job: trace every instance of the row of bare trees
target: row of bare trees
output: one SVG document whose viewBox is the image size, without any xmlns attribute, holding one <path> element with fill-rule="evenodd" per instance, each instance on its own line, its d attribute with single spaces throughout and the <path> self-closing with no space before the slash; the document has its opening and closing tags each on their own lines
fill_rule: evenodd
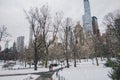
<svg viewBox="0 0 120 80">
<path fill-rule="evenodd" d="M 107 46 L 106 46 L 109 52 L 110 54 L 111 52 L 111 56 L 114 55 L 116 55 L 120 53 L 120 10 L 116 10 L 116 11 L 108 13 L 109 14 L 105 15 L 104 20 L 103 22 L 105 26 L 107 26 L 106 36 L 107 38 Z"/>
<path fill-rule="evenodd" d="M 25 11 L 27 17 L 26 17 L 29 22 L 31 28 L 33 32 L 33 38 L 34 36 L 32 45 L 34 52 L 34 56 L 33 58 L 34 62 L 34 66 L 35 70 L 37 70 L 37 66 L 39 58 L 40 58 L 39 55 L 41 55 L 43 60 L 42 60 L 45 65 L 45 67 L 48 67 L 49 54 L 49 50 L 50 46 L 54 43 L 56 37 L 60 34 L 60 40 L 62 44 L 63 53 L 61 54 L 64 54 L 64 57 L 66 61 L 67 65 L 68 68 L 69 66 L 69 59 L 71 54 L 70 53 L 70 49 L 72 54 L 72 55 L 74 59 L 74 65 L 76 68 L 76 60 L 77 56 L 76 55 L 78 54 L 77 51 L 78 46 L 76 34 L 72 29 L 70 30 L 71 27 L 73 27 L 73 24 L 71 19 L 69 18 L 63 19 L 63 15 L 62 17 L 61 13 L 56 13 L 54 17 L 52 17 L 51 13 L 50 15 L 50 11 L 48 7 L 49 6 L 44 5 L 40 8 L 33 8 L 28 12 Z M 102 45 L 102 43 L 100 39 L 96 38 L 96 36 L 92 35 L 93 41 L 94 42 L 95 42 L 92 47 L 93 48 L 88 47 L 91 49 L 95 48 L 94 49 L 95 51 L 93 52 L 96 58 L 97 65 L 98 65 L 98 61 L 97 59 L 98 55 L 97 53 L 96 46 L 100 46 L 100 43 Z M 70 38 L 72 35 L 74 36 L 72 41 L 74 42 L 70 42 Z M 73 45 L 72 46 L 72 47 L 69 46 Z M 103 48 L 100 49 L 103 50 Z M 102 53 L 101 56 L 102 58 Z M 104 46 L 101 46 L 102 47 Z"/>
<path fill-rule="evenodd" d="M 70 48 L 69 47 L 70 43 L 68 39 L 70 39 L 69 36 L 70 38 L 69 34 L 70 36 L 69 28 L 73 26 L 72 21 L 70 18 L 63 19 L 62 13 L 56 13 L 54 18 L 50 15 L 50 11 L 48 7 L 48 6 L 45 5 L 40 8 L 33 8 L 28 12 L 25 11 L 26 15 L 32 29 L 33 33 L 33 38 L 34 36 L 33 40 L 34 56 L 34 61 L 35 65 L 34 66 L 35 70 L 37 70 L 38 56 L 39 54 L 43 54 L 44 52 L 44 60 L 42 61 L 45 61 L 45 67 L 49 66 L 48 65 L 48 60 L 49 50 L 50 46 L 54 43 L 56 37 L 59 35 L 61 43 L 63 44 L 61 45 L 64 52 L 60 54 L 64 54 L 64 58 L 65 58 L 67 65 L 68 68 L 69 66 L 69 52 L 68 52 Z M 73 49 L 75 49 L 74 47 Z"/>
<path fill-rule="evenodd" d="M 43 51 L 45 55 L 45 67 L 49 66 L 47 65 L 48 63 L 48 56 L 49 52 L 48 49 L 50 46 L 54 41 L 58 31 L 58 29 L 61 24 L 62 17 L 61 16 L 59 13 L 56 13 L 54 18 L 51 17 L 49 8 L 47 7 L 49 6 L 44 5 L 40 8 L 32 8 L 29 12 L 25 12 L 28 20 L 32 29 L 33 33 L 33 37 L 34 37 L 33 41 L 34 55 L 34 61 L 35 65 L 34 66 L 35 70 L 37 70 L 38 57 L 38 53 L 42 53 L 42 50 L 45 50 Z"/>
</svg>

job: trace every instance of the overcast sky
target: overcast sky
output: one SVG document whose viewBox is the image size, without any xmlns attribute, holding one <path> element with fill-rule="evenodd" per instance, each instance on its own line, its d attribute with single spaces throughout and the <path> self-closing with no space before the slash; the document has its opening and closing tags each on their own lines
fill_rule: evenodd
<svg viewBox="0 0 120 80">
<path fill-rule="evenodd" d="M 12 36 L 10 39 L 10 45 L 12 45 L 13 41 L 16 41 L 16 38 L 19 36 L 25 36 L 25 44 L 27 45 L 29 38 L 29 25 L 26 19 L 24 18 L 26 17 L 23 10 L 28 10 L 32 7 L 40 7 L 45 4 L 49 4 L 48 5 L 50 9 L 52 14 L 53 13 L 59 11 L 60 11 L 64 12 L 64 16 L 73 18 L 74 21 L 78 21 L 82 22 L 82 16 L 84 13 L 84 11 L 83 0 L 0 0 L 0 25 L 5 25 L 7 27 L 8 31 Z M 112 12 L 120 8 L 120 0 L 90 0 L 91 12 L 92 16 L 96 16 L 98 18 L 100 30 L 103 32 L 104 32 L 104 28 L 101 24 L 101 22 L 103 19 L 104 15 L 108 13 L 108 12 Z M 4 42 L 2 42 L 2 47 L 4 44 Z"/>
</svg>

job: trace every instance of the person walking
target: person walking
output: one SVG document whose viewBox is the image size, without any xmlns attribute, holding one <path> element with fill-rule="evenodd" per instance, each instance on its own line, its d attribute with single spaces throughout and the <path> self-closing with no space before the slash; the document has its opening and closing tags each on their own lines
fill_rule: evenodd
<svg viewBox="0 0 120 80">
<path fill-rule="evenodd" d="M 51 65 L 50 63 L 49 70 L 50 71 L 54 70 L 53 69 L 52 63 Z"/>
</svg>

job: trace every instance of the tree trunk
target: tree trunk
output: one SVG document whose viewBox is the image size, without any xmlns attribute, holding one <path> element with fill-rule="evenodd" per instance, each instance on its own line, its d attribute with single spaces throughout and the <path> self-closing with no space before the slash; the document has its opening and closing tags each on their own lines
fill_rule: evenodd
<svg viewBox="0 0 120 80">
<path fill-rule="evenodd" d="M 98 60 L 96 56 L 95 60 L 96 58 L 96 65 L 99 66 Z"/>
<path fill-rule="evenodd" d="M 48 59 L 46 55 L 45 66 L 46 69 L 48 66 Z"/>
<path fill-rule="evenodd" d="M 67 66 L 68 69 L 69 67 L 69 62 L 68 58 L 66 58 Z"/>
<path fill-rule="evenodd" d="M 26 66 L 26 60 L 25 62 L 25 68 Z"/>
<path fill-rule="evenodd" d="M 74 50 L 74 66 L 75 68 L 76 66 L 76 55 L 75 54 L 76 54 Z"/>
<path fill-rule="evenodd" d="M 69 63 L 68 54 L 67 49 L 65 54 L 66 58 L 67 68 L 69 68 Z"/>
<path fill-rule="evenodd" d="M 46 48 L 46 53 L 45 64 L 45 68 L 49 67 L 48 66 L 48 48 Z"/>
<path fill-rule="evenodd" d="M 29 68 L 31 68 L 31 63 L 30 61 Z"/>
<path fill-rule="evenodd" d="M 34 70 L 37 70 L 37 66 L 38 58 L 37 52 L 36 41 L 34 44 L 35 47 L 34 48 L 35 51 L 34 56 Z"/>
<path fill-rule="evenodd" d="M 96 44 L 97 45 L 95 41 L 95 55 L 96 65 L 99 66 L 98 60 L 97 58 L 98 52 L 97 54 L 97 49 L 96 46 L 97 48 Z"/>
<path fill-rule="evenodd" d="M 74 67 L 76 67 L 76 58 L 74 61 Z"/>
</svg>

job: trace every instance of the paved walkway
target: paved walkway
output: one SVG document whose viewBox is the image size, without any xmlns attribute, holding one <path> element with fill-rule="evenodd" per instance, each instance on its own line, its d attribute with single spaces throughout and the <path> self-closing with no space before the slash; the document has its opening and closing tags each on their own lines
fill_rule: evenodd
<svg viewBox="0 0 120 80">
<path fill-rule="evenodd" d="M 41 72 L 31 73 L 27 73 L 15 74 L 8 74 L 0 75 L 0 77 L 8 76 L 12 76 L 23 75 L 34 74 L 39 75 L 45 77 L 51 77 L 54 73 L 55 72 L 56 72 L 63 69 L 64 68 L 60 68 L 56 69 L 52 71 Z"/>
<path fill-rule="evenodd" d="M 39 76 L 36 80 L 52 80 L 52 78 L 51 78 L 54 73 L 55 72 L 59 72 L 57 71 L 64 69 L 62 68 L 58 68 L 60 69 L 56 69 L 52 71 L 49 71 L 45 73 L 40 74 L 40 78 Z M 38 74 L 39 74 L 39 73 L 38 72 Z"/>
</svg>

